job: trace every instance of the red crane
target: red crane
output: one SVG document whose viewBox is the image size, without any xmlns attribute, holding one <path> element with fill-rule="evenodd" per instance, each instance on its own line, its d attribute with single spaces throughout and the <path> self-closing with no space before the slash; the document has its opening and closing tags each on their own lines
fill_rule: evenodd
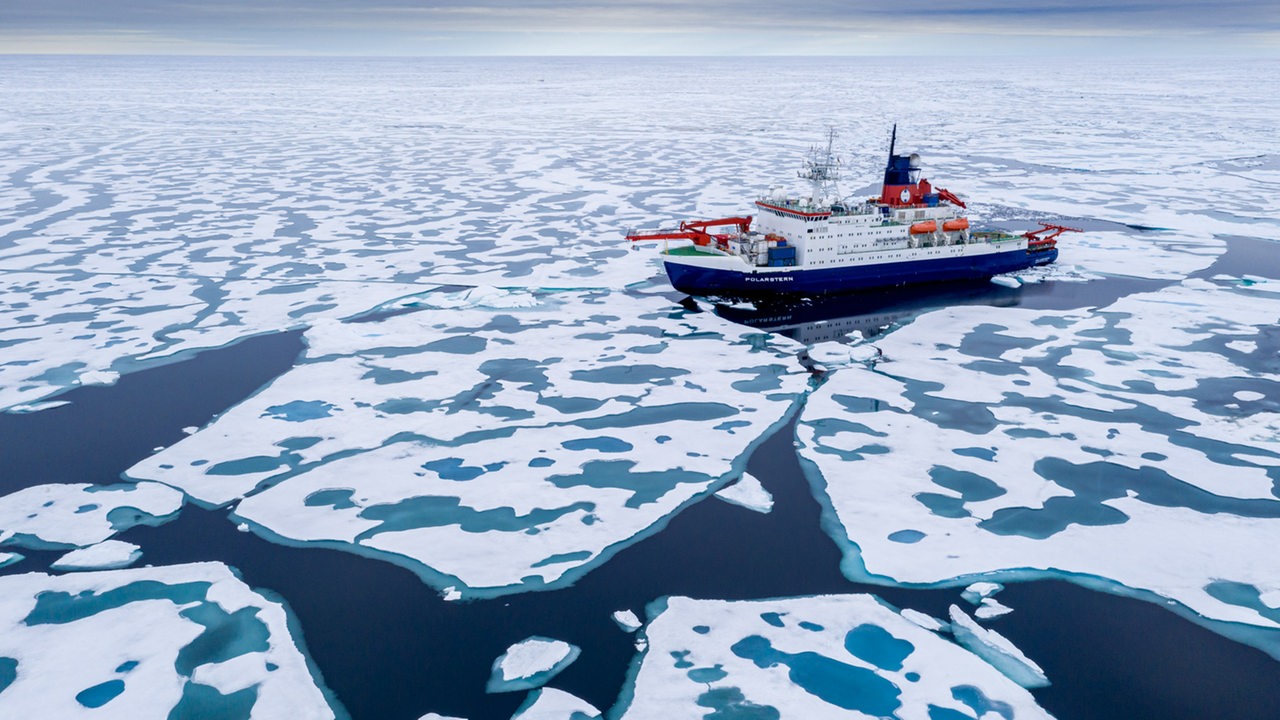
<svg viewBox="0 0 1280 720">
<path fill-rule="evenodd" d="M 1048 249 L 1056 246 L 1056 238 L 1064 232 L 1084 232 L 1080 229 L 1061 225 L 1040 222 L 1042 228 L 1024 233 L 1024 237 L 1028 239 L 1028 250 L 1039 250 Z M 1041 233 L 1049 233 L 1044 235 Z"/>
<path fill-rule="evenodd" d="M 746 234 L 749 230 L 752 217 L 733 217 L 709 220 L 682 222 L 677 230 L 661 230 L 651 233 L 629 232 L 625 238 L 630 241 L 648 241 L 682 239 L 692 240 L 694 244 L 703 246 L 724 244 L 733 237 L 734 233 L 712 233 L 707 229 L 729 226 L 737 227 L 737 234 Z"/>
</svg>

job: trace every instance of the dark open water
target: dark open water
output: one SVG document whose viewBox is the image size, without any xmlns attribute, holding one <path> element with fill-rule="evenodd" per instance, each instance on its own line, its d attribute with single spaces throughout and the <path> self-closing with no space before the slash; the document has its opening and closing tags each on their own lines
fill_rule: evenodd
<svg viewBox="0 0 1280 720">
<path fill-rule="evenodd" d="M 510 718 L 525 693 L 486 695 L 483 690 L 491 662 L 511 643 L 537 633 L 580 645 L 583 656 L 551 683 L 607 710 L 618 696 L 634 653 L 632 639 L 610 620 L 611 612 L 627 607 L 641 614 L 646 603 L 667 594 L 707 598 L 755 598 L 870 591 L 894 604 L 945 617 L 948 604 L 961 602 L 958 590 L 917 590 L 857 585 L 839 574 L 839 551 L 819 527 L 819 509 L 799 468 L 789 425 L 758 448 L 747 467 L 775 497 L 774 511 L 765 516 L 711 499 L 684 510 L 662 531 L 621 552 L 570 588 L 467 603 L 445 603 L 407 569 L 331 549 L 280 547 L 236 530 L 224 513 L 189 506 L 168 526 L 135 528 L 119 537 L 143 546 L 143 562 L 156 565 L 215 559 L 237 567 L 250 586 L 272 590 L 288 602 L 303 629 L 305 644 L 330 687 L 355 720 L 413 720 L 430 711 L 478 720 Z M 1034 692 L 1044 708 L 1062 720 L 1280 718 L 1280 664 L 1260 651 L 1216 635 L 1154 604 L 1084 589 L 1063 581 L 1010 583 L 998 598 L 1017 611 L 991 624 L 1045 669 L 1054 685 Z M 115 386 L 78 388 L 61 396 L 72 404 L 29 415 L 0 415 L 0 493 L 46 482 L 115 482 L 121 472 L 157 447 L 180 440 L 184 426 L 201 425 L 290 367 L 303 346 L 296 332 L 251 339 L 172 364 L 123 376 Z M 1031 286 L 1012 298 L 999 286 L 947 288 L 923 293 L 870 294 L 852 303 L 874 312 L 958 301 L 1062 307 L 1099 304 L 1149 284 L 1112 282 Z M 34 553 L 0 574 L 45 570 L 57 553 Z M 1217 271 L 1249 259 L 1222 259 Z"/>
</svg>

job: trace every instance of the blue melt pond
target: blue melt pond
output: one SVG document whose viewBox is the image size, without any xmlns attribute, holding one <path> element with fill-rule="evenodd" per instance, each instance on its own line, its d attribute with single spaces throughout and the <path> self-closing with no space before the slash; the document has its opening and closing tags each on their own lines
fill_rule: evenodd
<svg viewBox="0 0 1280 720">
<path fill-rule="evenodd" d="M 464 459 L 451 457 L 424 463 L 423 468 L 435 472 L 441 479 L 460 481 L 471 480 L 487 472 L 499 470 L 505 463 L 501 462 L 488 464 L 483 467 L 463 465 Z"/>
<path fill-rule="evenodd" d="M 915 650 L 913 644 L 905 640 L 899 639 L 880 626 L 863 623 L 847 633 L 845 639 L 845 648 L 851 654 L 882 669 L 896 671 L 902 669 L 904 660 Z"/>
<path fill-rule="evenodd" d="M 302 422 L 329 417 L 334 406 L 326 402 L 320 401 L 303 401 L 299 400 L 279 405 L 268 407 L 265 414 L 275 418 L 291 422 Z"/>
<path fill-rule="evenodd" d="M 76 700 L 82 705 L 89 708 L 98 708 L 109 702 L 122 693 L 125 688 L 125 684 L 122 680 L 114 679 L 86 689 L 76 695 Z"/>
<path fill-rule="evenodd" d="M 610 437 L 602 436 L 596 437 L 567 440 L 561 443 L 562 447 L 572 451 L 593 450 L 604 452 L 626 452 L 633 449 L 633 445 L 622 440 Z"/>
<path fill-rule="evenodd" d="M 923 539 L 927 534 L 916 530 L 901 530 L 890 534 L 887 537 L 890 541 L 905 544 L 913 544 Z"/>
<path fill-rule="evenodd" d="M 892 716 L 901 705 L 897 686 L 867 668 L 853 666 L 814 652 L 790 653 L 774 649 L 768 639 L 755 635 L 743 639 L 733 645 L 730 650 L 736 655 L 749 660 L 762 669 L 778 665 L 787 665 L 790 680 L 806 692 L 832 705 L 877 717 Z"/>
</svg>

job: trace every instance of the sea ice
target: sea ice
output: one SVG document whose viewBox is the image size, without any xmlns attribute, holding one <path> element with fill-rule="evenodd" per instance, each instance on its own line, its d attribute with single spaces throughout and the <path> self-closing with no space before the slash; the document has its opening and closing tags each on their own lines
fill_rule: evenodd
<svg viewBox="0 0 1280 720">
<path fill-rule="evenodd" d="M 979 605 L 974 612 L 974 616 L 982 620 L 987 620 L 997 618 L 1012 612 L 1012 608 L 1004 605 L 994 598 L 988 597 L 981 599 Z"/>
<path fill-rule="evenodd" d="M 496 693 L 540 687 L 578 658 L 581 649 L 563 641 L 534 636 L 513 645 L 493 663 L 491 676 L 486 687 L 487 692 Z"/>
<path fill-rule="evenodd" d="M 531 692 L 528 698 L 512 717 L 512 720 L 596 720 L 602 717 L 600 711 L 585 701 L 564 691 L 553 688 L 540 688 Z"/>
<path fill-rule="evenodd" d="M 953 636 L 964 646 L 990 663 L 1011 679 L 1024 687 L 1033 688 L 1046 686 L 1050 684 L 1043 670 L 1003 636 L 996 632 L 982 627 L 957 606 L 952 604 L 949 609 Z"/>
<path fill-rule="evenodd" d="M 676 596 L 652 604 L 646 632 L 651 647 L 633 664 L 629 685 L 613 715 L 630 720 L 701 716 L 796 718 L 873 717 L 987 717 L 988 711 L 1002 718 L 1049 718 L 1030 694 L 974 654 L 905 618 L 871 595 L 842 595 L 754 601 L 695 600 Z"/>
<path fill-rule="evenodd" d="M 642 627 L 642 623 L 633 611 L 627 609 L 616 611 L 612 614 L 612 618 L 618 626 L 626 632 L 634 632 Z"/>
<path fill-rule="evenodd" d="M 12 659 L 17 670 L 11 683 L 0 689 L 0 716 L 13 718 L 206 717 L 217 712 L 267 720 L 284 717 L 331 718 L 346 716 L 317 686 L 315 673 L 294 643 L 283 606 L 250 590 L 225 566 L 218 562 L 49 576 L 38 572 L 0 577 L 0 657 Z"/>
<path fill-rule="evenodd" d="M 836 372 L 807 401 L 797 431 L 817 493 L 836 521 L 826 526 L 845 549 L 844 571 L 852 578 L 918 584 L 963 582 L 980 576 L 1029 577 L 1057 576 L 1116 591 L 1173 599 L 1203 619 L 1226 621 L 1209 626 L 1280 656 L 1280 621 L 1230 594 L 1212 590 L 1218 582 L 1238 583 L 1263 593 L 1280 589 L 1280 583 L 1259 554 L 1279 528 L 1280 416 L 1270 359 L 1231 348 L 1231 341 L 1262 338 L 1280 314 L 1280 301 L 1222 282 L 1190 279 L 1157 291 L 1126 296 L 1108 307 L 1065 311 L 956 307 L 929 313 L 876 341 L 886 358 L 872 368 L 850 367 Z M 1234 408 L 1226 401 L 1242 388 L 1257 388 L 1265 397 Z"/>
<path fill-rule="evenodd" d="M 425 309 L 372 322 L 318 324 L 307 334 L 308 354 L 298 366 L 206 427 L 126 471 L 130 477 L 159 480 L 180 488 L 197 501 L 218 506 L 240 499 L 233 516 L 272 540 L 327 543 L 406 564 L 438 588 L 454 586 L 467 598 L 564 583 L 660 525 L 673 513 L 741 473 L 749 449 L 782 422 L 808 388 L 808 375 L 796 360 L 797 345 L 729 323 L 709 313 L 688 312 L 664 300 L 591 292 L 556 294 L 535 307 L 509 311 Z"/>
<path fill-rule="evenodd" d="M 16 563 L 24 559 L 24 555 L 14 552 L 8 552 L 0 551 L 0 568 L 2 568 Z"/>
<path fill-rule="evenodd" d="M 773 497 L 752 474 L 744 472 L 736 482 L 723 488 L 715 493 L 716 497 L 726 502 L 740 506 L 758 512 L 768 514 L 773 508 Z"/>
<path fill-rule="evenodd" d="M 120 375 L 118 372 L 107 370 L 94 370 L 82 372 L 77 376 L 77 380 L 80 384 L 87 385 L 111 385 L 118 381 Z"/>
<path fill-rule="evenodd" d="M 15 544 L 37 549 L 83 547 L 102 542 L 116 533 L 140 524 L 157 525 L 172 519 L 179 511 L 183 503 L 183 494 L 163 484 L 148 482 L 109 485 L 71 484 L 49 484 L 32 486 L 0 498 L 0 545 Z"/>
<path fill-rule="evenodd" d="M 962 597 L 967 601 L 974 604 L 978 604 L 983 600 L 989 598 L 1003 589 L 1003 585 L 998 583 L 982 581 L 972 583 L 963 590 Z"/>
<path fill-rule="evenodd" d="M 900 610 L 900 614 L 906 619 L 927 630 L 936 632 L 950 629 L 949 625 L 927 614 L 911 609 L 907 608 Z"/>
<path fill-rule="evenodd" d="M 53 562 L 50 567 L 56 570 L 101 570 L 122 568 L 132 564 L 142 555 L 140 547 L 134 544 L 118 540 L 105 540 L 100 543 L 66 553 Z"/>
</svg>

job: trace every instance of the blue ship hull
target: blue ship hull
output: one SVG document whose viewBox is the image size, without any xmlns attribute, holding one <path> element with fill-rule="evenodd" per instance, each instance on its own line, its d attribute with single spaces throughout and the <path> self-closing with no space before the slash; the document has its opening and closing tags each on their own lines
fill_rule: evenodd
<svg viewBox="0 0 1280 720">
<path fill-rule="evenodd" d="M 778 272 L 745 272 L 699 267 L 666 260 L 664 265 L 671 283 L 677 290 L 693 295 L 748 297 L 764 295 L 796 295 L 813 296 L 911 284 L 983 278 L 1054 262 L 1058 254 L 1056 247 L 1032 252 L 1022 249 L 1005 252 L 961 258 L 944 258 L 826 269 L 796 269 Z"/>
</svg>

